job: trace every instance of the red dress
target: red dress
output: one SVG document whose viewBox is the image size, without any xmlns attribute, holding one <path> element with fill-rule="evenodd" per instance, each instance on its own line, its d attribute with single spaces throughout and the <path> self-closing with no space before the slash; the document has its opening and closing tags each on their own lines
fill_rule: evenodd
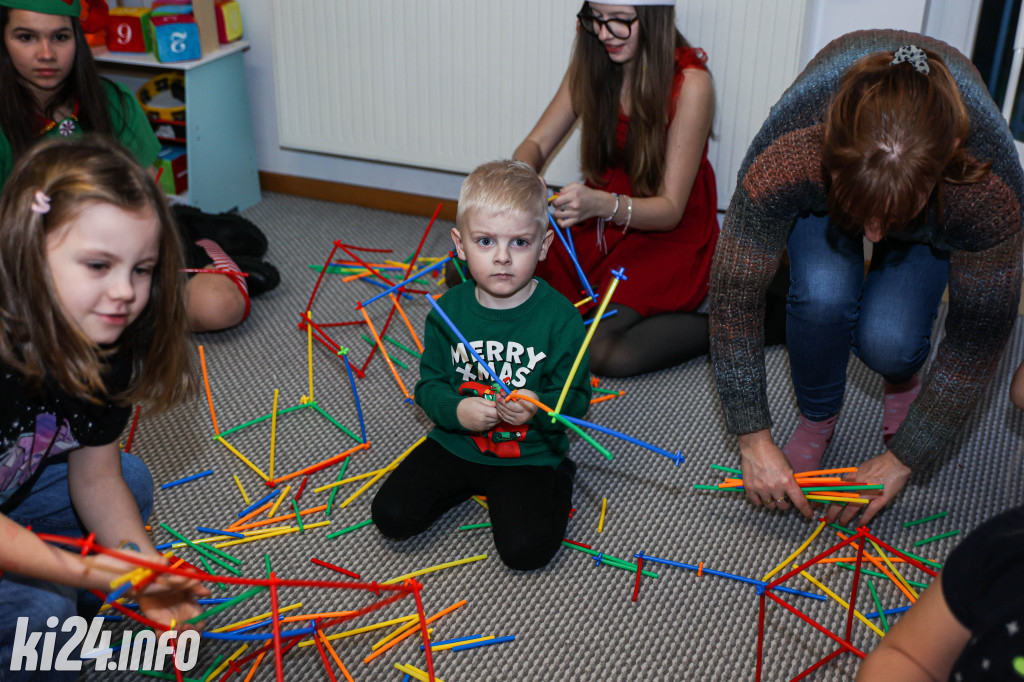
<svg viewBox="0 0 1024 682">
<path fill-rule="evenodd" d="M 624 234 L 621 226 L 609 221 L 604 230 L 604 246 L 598 243 L 597 219 L 591 219 L 571 229 L 577 257 L 595 292 L 600 294 L 607 290 L 613 268 L 624 267 L 627 279 L 618 285 L 612 302 L 627 306 L 645 317 L 672 311 L 691 311 L 697 308 L 707 295 L 712 258 L 718 237 L 717 194 L 714 172 L 708 160 L 706 142 L 688 201 L 679 224 L 667 232 L 653 232 L 630 229 Z M 538 264 L 536 273 L 574 303 L 586 296 L 575 269 L 563 245 L 556 237 L 545 260 Z M 672 87 L 670 122 L 675 113 L 675 105 L 684 78 L 683 68 L 705 68 L 706 55 L 701 48 L 676 48 L 676 72 Z M 615 166 L 608 172 L 606 184 L 585 183 L 592 188 L 635 197 L 626 170 Z M 620 112 L 617 130 L 617 142 L 620 152 L 624 150 L 630 119 Z M 594 304 L 581 306 L 581 312 L 587 312 Z"/>
</svg>

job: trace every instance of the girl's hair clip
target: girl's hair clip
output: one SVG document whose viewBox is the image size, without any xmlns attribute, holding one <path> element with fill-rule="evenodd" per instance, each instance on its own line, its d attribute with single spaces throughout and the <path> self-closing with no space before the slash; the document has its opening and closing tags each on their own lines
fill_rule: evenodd
<svg viewBox="0 0 1024 682">
<path fill-rule="evenodd" d="M 35 191 L 34 198 L 31 207 L 32 211 L 38 214 L 45 214 L 50 212 L 51 198 L 41 191 Z"/>
<path fill-rule="evenodd" d="M 914 45 L 906 45 L 895 51 L 893 59 L 889 65 L 896 65 L 906 62 L 911 64 L 916 71 L 927 76 L 930 72 L 927 56 L 924 50 Z"/>
</svg>

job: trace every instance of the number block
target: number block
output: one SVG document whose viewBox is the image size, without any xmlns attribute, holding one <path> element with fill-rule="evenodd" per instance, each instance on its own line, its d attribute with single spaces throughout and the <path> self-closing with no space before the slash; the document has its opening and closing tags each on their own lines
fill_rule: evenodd
<svg viewBox="0 0 1024 682">
<path fill-rule="evenodd" d="M 150 9 L 145 8 L 126 7 L 128 8 L 111 8 L 108 15 L 106 39 L 106 45 L 111 52 L 122 52 L 147 53 L 152 51 L 152 26 Z"/>
<path fill-rule="evenodd" d="M 241 12 L 238 1 L 234 0 L 217 0 L 215 5 L 218 37 L 220 43 L 225 44 L 241 39 L 243 33 Z"/>
<path fill-rule="evenodd" d="M 198 26 L 191 15 L 153 16 L 152 22 L 156 47 L 156 56 L 160 62 L 173 62 L 199 59 L 202 55 Z"/>
<path fill-rule="evenodd" d="M 180 146 L 166 145 L 162 149 L 154 166 L 162 169 L 160 176 L 160 184 L 167 195 L 174 195 L 181 194 L 188 189 L 188 174 L 186 149 Z"/>
</svg>

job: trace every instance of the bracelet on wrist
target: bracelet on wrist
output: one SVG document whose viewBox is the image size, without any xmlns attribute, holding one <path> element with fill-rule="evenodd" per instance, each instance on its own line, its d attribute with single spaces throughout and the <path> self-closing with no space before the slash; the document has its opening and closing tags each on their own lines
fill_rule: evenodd
<svg viewBox="0 0 1024 682">
<path fill-rule="evenodd" d="M 612 221 L 618 211 L 620 203 L 620 195 L 617 193 L 613 193 L 615 200 L 615 205 L 613 210 L 609 216 L 603 219 L 605 222 Z"/>
</svg>

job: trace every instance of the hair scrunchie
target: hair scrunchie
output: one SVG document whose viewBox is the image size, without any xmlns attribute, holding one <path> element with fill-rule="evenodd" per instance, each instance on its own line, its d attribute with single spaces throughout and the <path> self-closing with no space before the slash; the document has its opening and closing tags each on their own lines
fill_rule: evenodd
<svg viewBox="0 0 1024 682">
<path fill-rule="evenodd" d="M 895 51 L 893 60 L 889 64 L 894 65 L 906 62 L 911 64 L 917 72 L 926 75 L 930 73 L 927 56 L 924 50 L 914 45 L 906 45 Z"/>
</svg>

